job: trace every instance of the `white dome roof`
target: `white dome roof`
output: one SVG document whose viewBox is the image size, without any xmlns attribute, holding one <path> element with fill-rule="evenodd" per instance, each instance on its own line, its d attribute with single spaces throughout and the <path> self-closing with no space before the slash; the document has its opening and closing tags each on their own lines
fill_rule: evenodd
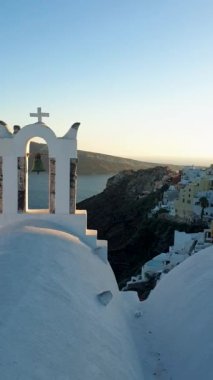
<svg viewBox="0 0 213 380">
<path fill-rule="evenodd" d="M 42 380 L 60 379 L 75 380 L 89 379 L 96 380 L 134 380 L 143 379 L 141 368 L 131 330 L 127 321 L 127 315 L 124 311 L 124 297 L 119 291 L 111 268 L 84 242 L 70 233 L 64 232 L 54 223 L 42 221 L 28 221 L 23 224 L 17 224 L 0 229 L 0 299 L 1 305 L 0 324 L 1 379 L 15 379 L 17 374 L 23 380 L 27 380 L 33 377 Z M 105 306 L 99 302 L 97 295 L 109 289 L 113 294 L 113 298 L 109 305 Z"/>
<path fill-rule="evenodd" d="M 155 350 L 159 352 L 164 361 L 164 365 L 172 379 L 192 379 L 196 380 L 201 379 L 205 372 L 204 380 L 211 380 L 213 371 L 212 354 L 213 331 L 212 324 L 213 305 L 210 299 L 212 289 L 213 267 L 213 245 L 190 257 L 167 274 L 162 279 L 150 295 L 145 304 L 146 310 L 142 309 L 146 316 L 145 326 L 147 322 L 149 330 L 150 330 L 154 339 Z"/>
</svg>

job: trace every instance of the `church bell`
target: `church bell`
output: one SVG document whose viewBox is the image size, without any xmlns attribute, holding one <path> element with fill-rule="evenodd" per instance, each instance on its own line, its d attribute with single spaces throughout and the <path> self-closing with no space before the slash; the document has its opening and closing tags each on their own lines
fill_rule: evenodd
<svg viewBox="0 0 213 380">
<path fill-rule="evenodd" d="M 38 175 L 40 172 L 44 172 L 45 170 L 41 157 L 41 154 L 39 153 L 37 153 L 34 158 L 32 167 L 31 172 L 37 172 Z"/>
</svg>

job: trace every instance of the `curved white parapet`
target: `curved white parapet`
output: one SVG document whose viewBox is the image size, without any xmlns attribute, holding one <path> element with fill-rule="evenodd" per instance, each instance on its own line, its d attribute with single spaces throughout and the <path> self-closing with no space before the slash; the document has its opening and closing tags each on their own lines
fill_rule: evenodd
<svg viewBox="0 0 213 380">
<path fill-rule="evenodd" d="M 78 127 L 79 129 L 80 124 L 81 123 L 77 122 L 73 124 L 68 131 L 63 137 L 63 139 L 76 139 L 77 137 Z"/>
<path fill-rule="evenodd" d="M 28 205 L 28 162 L 30 141 L 34 138 L 42 138 L 47 143 L 49 155 L 49 212 L 61 215 L 66 215 L 75 214 L 76 208 L 76 181 L 77 151 L 77 143 L 76 136 L 80 123 L 74 123 L 63 138 L 58 138 L 52 130 L 42 122 L 42 116 L 48 116 L 41 112 L 41 108 L 38 108 L 38 112 L 32 115 L 38 117 L 38 122 L 27 125 L 18 131 L 13 135 L 9 132 L 6 125 L 0 124 L 0 156 L 2 164 L 2 175 L 0 187 L 3 187 L 2 210 L 5 220 L 21 211 L 23 214 L 30 211 Z"/>
</svg>

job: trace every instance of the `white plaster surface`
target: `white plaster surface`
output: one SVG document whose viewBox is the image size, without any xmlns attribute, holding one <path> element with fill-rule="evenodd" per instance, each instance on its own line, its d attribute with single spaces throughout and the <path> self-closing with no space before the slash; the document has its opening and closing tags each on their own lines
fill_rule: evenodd
<svg viewBox="0 0 213 380">
<path fill-rule="evenodd" d="M 212 380 L 213 369 L 212 350 L 213 334 L 212 323 L 213 305 L 211 301 L 213 270 L 213 248 L 212 246 L 190 257 L 163 277 L 146 301 L 141 304 L 140 310 L 142 314 L 142 320 L 139 320 L 137 333 L 147 345 L 145 354 L 146 356 L 148 347 L 150 352 L 147 358 L 147 364 L 149 365 L 155 361 L 152 372 L 155 376 L 151 377 L 150 368 L 147 368 L 148 372 L 144 379 L 179 380 L 198 380 L 203 379 L 208 380 Z M 141 352 L 145 351 L 141 344 Z"/>
<path fill-rule="evenodd" d="M 12 137 L 12 135 L 7 126 L 4 126 L 0 124 L 0 138 L 8 138 Z"/>
<path fill-rule="evenodd" d="M 25 156 L 29 149 L 29 142 L 32 138 L 37 137 L 43 138 L 48 145 L 49 153 L 49 158 L 55 158 L 56 162 L 56 174 L 55 178 L 56 182 L 55 186 L 56 190 L 55 199 L 55 214 L 69 214 L 70 210 L 69 197 L 70 188 L 69 183 L 70 159 L 73 158 L 77 158 L 77 143 L 76 136 L 77 132 L 76 127 L 72 135 L 69 129 L 68 138 L 57 138 L 52 130 L 42 122 L 39 122 L 25 126 L 15 135 L 8 135 L 7 128 L 0 125 L 0 151 L 3 158 L 3 212 L 5 217 L 5 221 L 12 217 L 12 221 L 17 211 L 17 195 L 18 191 L 17 174 L 17 158 Z"/>
<path fill-rule="evenodd" d="M 0 229 L 0 302 L 1 306 L 0 321 L 0 346 L 1 378 L 5 380 L 19 379 L 24 380 L 81 380 L 85 379 L 92 380 L 144 380 L 138 354 L 131 330 L 131 326 L 128 315 L 131 305 L 125 305 L 124 295 L 119 292 L 113 273 L 109 265 L 102 261 L 85 242 L 71 234 L 61 230 L 61 226 L 45 221 L 30 222 L 26 222 Z M 114 296 L 109 304 L 103 306 L 98 300 L 97 295 L 107 290 Z"/>
</svg>

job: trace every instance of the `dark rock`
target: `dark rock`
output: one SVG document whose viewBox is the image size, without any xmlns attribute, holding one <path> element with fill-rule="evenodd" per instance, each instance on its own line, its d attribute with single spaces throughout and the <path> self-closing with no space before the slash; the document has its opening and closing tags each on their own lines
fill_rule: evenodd
<svg viewBox="0 0 213 380">
<path fill-rule="evenodd" d="M 161 215 L 149 218 L 150 210 L 162 199 L 163 191 L 166 185 L 176 173 L 165 167 L 156 167 L 150 169 L 135 171 L 125 171 L 120 173 L 109 179 L 105 190 L 99 194 L 81 202 L 77 206 L 78 209 L 86 209 L 88 213 L 88 228 L 94 229 L 98 229 L 98 238 L 108 240 L 108 257 L 120 287 L 124 286 L 127 280 L 133 275 L 140 273 L 143 264 L 161 252 L 166 252 L 173 243 L 174 229 L 190 232 L 195 232 L 202 230 L 203 226 L 186 224 L 172 219 L 167 216 Z"/>
</svg>

